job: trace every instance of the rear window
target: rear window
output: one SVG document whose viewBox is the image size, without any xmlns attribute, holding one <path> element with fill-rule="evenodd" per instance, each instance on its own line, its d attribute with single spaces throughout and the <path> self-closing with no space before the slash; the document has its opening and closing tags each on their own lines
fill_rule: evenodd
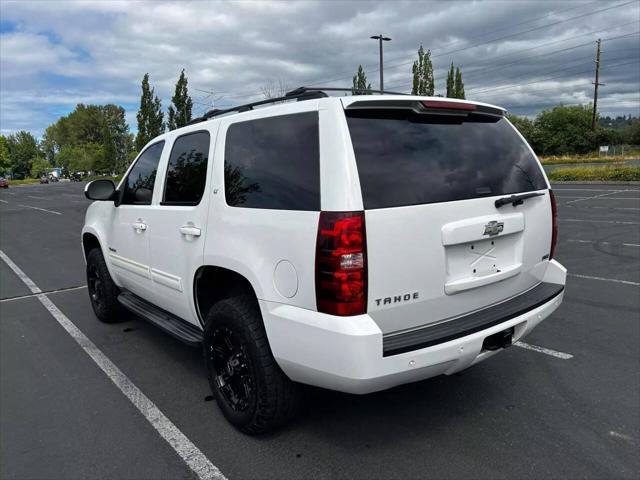
<svg viewBox="0 0 640 480">
<path fill-rule="evenodd" d="M 318 112 L 306 112 L 235 123 L 229 127 L 226 138 L 224 171 L 225 177 L 225 195 L 227 204 L 236 207 L 288 210 L 301 210 L 316 211 L 320 210 L 319 149 Z"/>
<path fill-rule="evenodd" d="M 459 117 L 440 115 L 419 114 L 404 110 L 372 110 L 345 111 L 356 158 L 365 209 L 373 209 L 452 201 L 546 189 L 547 185 L 536 160 L 527 146 L 504 118 L 475 114 Z"/>
</svg>

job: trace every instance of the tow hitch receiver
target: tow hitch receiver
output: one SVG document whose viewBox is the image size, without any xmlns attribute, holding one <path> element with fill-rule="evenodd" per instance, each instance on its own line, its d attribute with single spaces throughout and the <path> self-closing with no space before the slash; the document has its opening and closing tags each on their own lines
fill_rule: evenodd
<svg viewBox="0 0 640 480">
<path fill-rule="evenodd" d="M 506 348 L 512 345 L 513 336 L 514 332 L 514 328 L 513 327 L 497 333 L 485 338 L 482 349 L 483 350 L 493 351 L 501 349 Z"/>
</svg>

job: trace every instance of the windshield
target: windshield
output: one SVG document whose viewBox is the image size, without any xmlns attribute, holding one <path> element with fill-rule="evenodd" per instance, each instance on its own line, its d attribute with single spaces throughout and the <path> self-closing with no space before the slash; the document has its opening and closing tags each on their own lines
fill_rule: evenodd
<svg viewBox="0 0 640 480">
<path fill-rule="evenodd" d="M 365 209 L 383 208 L 452 201 L 546 189 L 547 185 L 536 159 L 511 125 L 502 117 L 474 114 L 459 116 L 420 114 L 407 110 L 345 110 L 357 164 Z"/>
</svg>

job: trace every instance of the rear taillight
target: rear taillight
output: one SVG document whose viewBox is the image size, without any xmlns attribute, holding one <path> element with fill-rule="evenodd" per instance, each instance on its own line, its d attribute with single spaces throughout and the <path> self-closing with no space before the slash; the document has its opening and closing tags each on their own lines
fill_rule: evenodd
<svg viewBox="0 0 640 480">
<path fill-rule="evenodd" d="M 549 190 L 551 204 L 552 220 L 552 237 L 551 242 L 550 253 L 549 257 L 550 259 L 554 258 L 557 242 L 558 236 L 557 213 L 557 206 L 555 197 L 552 191 Z"/>
<path fill-rule="evenodd" d="M 335 315 L 345 316 L 362 314 L 366 312 L 367 293 L 367 268 L 365 222 L 364 212 L 321 212 L 319 221 L 317 237 L 315 273 L 317 308 L 319 312 Z"/>
</svg>

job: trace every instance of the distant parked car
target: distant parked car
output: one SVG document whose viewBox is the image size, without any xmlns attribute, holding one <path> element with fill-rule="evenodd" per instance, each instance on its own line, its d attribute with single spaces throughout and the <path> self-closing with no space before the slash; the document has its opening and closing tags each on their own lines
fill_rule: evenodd
<svg viewBox="0 0 640 480">
<path fill-rule="evenodd" d="M 52 175 L 50 176 L 49 177 L 49 181 L 55 183 L 55 182 L 59 182 L 59 178 L 57 176 L 53 175 Z"/>
<path fill-rule="evenodd" d="M 38 183 L 43 184 L 47 184 L 49 183 L 49 179 L 45 176 L 44 176 L 40 178 L 40 182 Z"/>
<path fill-rule="evenodd" d="M 70 176 L 70 181 L 74 182 L 78 182 L 82 181 L 82 177 L 79 173 L 75 173 Z"/>
<path fill-rule="evenodd" d="M 0 177 L 0 188 L 9 188 L 9 184 L 8 180 L 3 177 Z"/>
</svg>

